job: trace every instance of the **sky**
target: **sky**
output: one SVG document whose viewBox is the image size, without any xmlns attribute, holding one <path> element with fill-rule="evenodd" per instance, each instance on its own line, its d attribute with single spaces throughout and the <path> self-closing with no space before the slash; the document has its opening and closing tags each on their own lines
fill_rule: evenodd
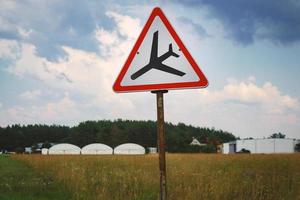
<svg viewBox="0 0 300 200">
<path fill-rule="evenodd" d="M 181 122 L 195 126 L 222 129 L 242 138 L 254 137 L 259 138 L 267 137 L 279 131 L 290 138 L 300 138 L 300 109 L 299 105 L 300 93 L 300 0 L 257 0 L 247 1 L 237 0 L 227 1 L 191 0 L 169 1 L 110 1 L 54 0 L 50 1 L 30 0 L 19 1 L 7 0 L 0 0 L 0 126 L 5 127 L 14 124 L 61 124 L 73 126 L 82 121 L 91 120 L 113 119 L 156 120 L 156 96 L 149 92 L 127 93 L 118 94 L 113 92 L 112 86 L 153 8 L 159 6 L 167 17 L 208 80 L 209 86 L 203 89 L 172 90 L 165 94 L 165 120 L 176 124 Z"/>
</svg>

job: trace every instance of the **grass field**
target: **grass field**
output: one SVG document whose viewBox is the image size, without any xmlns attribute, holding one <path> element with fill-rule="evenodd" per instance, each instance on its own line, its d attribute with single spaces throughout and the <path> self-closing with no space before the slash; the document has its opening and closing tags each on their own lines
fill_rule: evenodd
<svg viewBox="0 0 300 200">
<path fill-rule="evenodd" d="M 175 200 L 224 199 L 245 199 L 278 200 L 283 199 L 300 200 L 300 154 L 272 155 L 242 155 L 188 154 L 167 154 L 167 173 L 168 195 L 169 199 Z M 73 194 L 72 199 L 135 199 L 139 200 L 148 199 L 158 199 L 159 186 L 158 163 L 158 157 L 155 155 L 135 156 L 63 156 L 17 155 L 12 158 L 18 162 L 22 162 L 33 167 L 39 173 L 64 185 Z M 16 172 L 19 175 L 11 174 L 14 176 L 28 176 L 24 173 Z"/>
<path fill-rule="evenodd" d="M 55 181 L 53 181 L 52 177 L 47 177 L 45 174 L 43 175 L 36 172 L 29 166 L 20 161 L 11 158 L 11 157 L 4 155 L 0 155 L 0 200 L 33 200 L 37 199 L 42 200 L 59 200 L 72 199 L 71 195 L 64 186 L 59 184 Z"/>
</svg>

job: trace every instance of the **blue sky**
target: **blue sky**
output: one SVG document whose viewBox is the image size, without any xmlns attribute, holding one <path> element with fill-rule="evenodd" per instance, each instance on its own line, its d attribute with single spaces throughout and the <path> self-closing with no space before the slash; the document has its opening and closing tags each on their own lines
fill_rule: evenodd
<svg viewBox="0 0 300 200">
<path fill-rule="evenodd" d="M 152 9 L 156 6 L 161 7 L 188 49 L 209 80 L 209 87 L 201 89 L 170 91 L 165 97 L 165 120 L 175 123 L 182 122 L 198 126 L 213 127 L 231 132 L 239 137 L 266 137 L 275 132 L 281 132 L 292 138 L 300 138 L 300 112 L 299 107 L 300 91 L 299 87 L 300 61 L 300 2 L 296 0 L 262 1 L 220 1 L 158 1 L 150 3 L 146 1 L 38 1 L 31 0 L 22 1 L 0 0 L 0 125 L 40 123 L 76 125 L 79 121 L 105 119 L 156 119 L 155 97 L 148 92 L 125 94 L 115 94 L 111 88 L 129 53 Z"/>
</svg>

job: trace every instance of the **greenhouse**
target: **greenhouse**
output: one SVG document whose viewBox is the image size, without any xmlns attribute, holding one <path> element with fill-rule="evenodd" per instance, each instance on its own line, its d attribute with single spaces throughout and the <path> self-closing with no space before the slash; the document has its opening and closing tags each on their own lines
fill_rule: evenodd
<svg viewBox="0 0 300 200">
<path fill-rule="evenodd" d="M 49 148 L 48 153 L 50 155 L 58 154 L 59 155 L 63 155 L 67 154 L 72 155 L 80 154 L 81 150 L 78 146 L 71 144 L 65 143 L 61 143 L 63 144 L 59 144 L 52 146 L 53 147 Z"/>
<path fill-rule="evenodd" d="M 113 149 L 109 146 L 104 144 L 98 143 L 92 143 L 94 144 L 90 144 L 83 147 L 81 151 L 81 154 L 90 155 L 109 155 L 113 154 Z"/>
<path fill-rule="evenodd" d="M 114 154 L 125 155 L 131 155 L 129 154 L 134 155 L 145 154 L 145 148 L 140 145 L 132 143 L 125 143 L 127 144 L 122 144 L 118 146 L 114 149 Z"/>
</svg>

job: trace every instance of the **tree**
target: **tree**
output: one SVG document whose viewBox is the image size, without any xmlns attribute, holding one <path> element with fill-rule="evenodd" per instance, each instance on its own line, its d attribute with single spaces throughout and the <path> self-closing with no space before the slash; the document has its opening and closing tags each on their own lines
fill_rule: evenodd
<svg viewBox="0 0 300 200">
<path fill-rule="evenodd" d="M 297 145 L 296 143 L 295 150 L 296 152 L 300 152 L 300 143 L 298 143 Z"/>
<path fill-rule="evenodd" d="M 273 133 L 273 134 L 268 137 L 270 138 L 284 138 L 287 136 L 285 135 L 280 132 L 276 133 Z"/>
<path fill-rule="evenodd" d="M 42 148 L 46 148 L 49 149 L 52 145 L 47 141 L 43 143 Z"/>
<path fill-rule="evenodd" d="M 24 151 L 25 151 L 23 147 L 16 147 L 15 150 L 16 153 L 19 154 L 24 153 Z"/>
<path fill-rule="evenodd" d="M 25 126 L 17 125 L 8 126 L 5 128 L 0 128 L 0 149 L 4 149 L 10 151 L 14 151 L 18 147 L 22 147 L 21 148 L 33 146 L 33 150 L 37 148 L 34 144 L 43 143 L 43 147 L 49 147 L 51 143 L 71 143 L 82 147 L 88 144 L 95 143 L 103 143 L 113 147 L 123 143 L 136 143 L 146 147 L 155 147 L 157 144 L 157 129 L 155 121 L 139 121 L 118 119 L 114 121 L 109 120 L 91 121 L 87 121 L 83 122 L 78 125 L 71 128 L 66 126 L 50 125 L 29 125 Z M 237 138 L 231 133 L 213 128 L 201 127 L 195 127 L 190 125 L 186 125 L 182 123 L 174 124 L 167 122 L 165 123 L 166 145 L 166 150 L 169 152 L 215 152 L 216 147 L 219 143 L 223 143 L 235 140 Z M 208 146 L 196 147 L 190 147 L 190 144 L 193 137 L 197 138 L 201 143 L 205 142 Z"/>
<path fill-rule="evenodd" d="M 39 145 L 35 144 L 31 146 L 32 152 L 33 152 L 37 151 L 38 147 L 38 146 Z"/>
</svg>

